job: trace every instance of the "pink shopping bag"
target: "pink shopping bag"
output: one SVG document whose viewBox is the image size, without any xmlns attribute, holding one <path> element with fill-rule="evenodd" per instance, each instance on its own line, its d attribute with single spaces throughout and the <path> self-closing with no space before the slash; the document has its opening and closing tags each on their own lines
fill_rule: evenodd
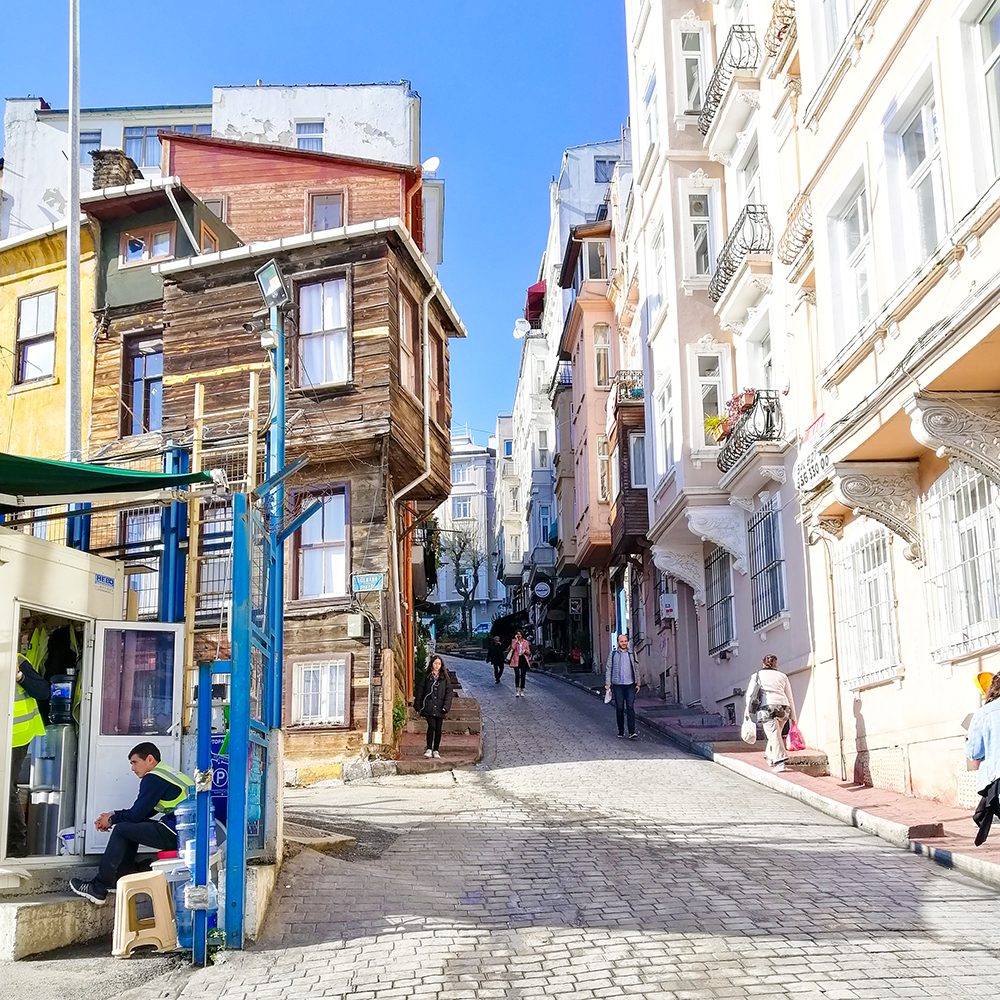
<svg viewBox="0 0 1000 1000">
<path fill-rule="evenodd" d="M 789 731 L 786 738 L 786 746 L 789 751 L 800 751 L 806 749 L 806 743 L 796 723 L 790 723 Z"/>
</svg>

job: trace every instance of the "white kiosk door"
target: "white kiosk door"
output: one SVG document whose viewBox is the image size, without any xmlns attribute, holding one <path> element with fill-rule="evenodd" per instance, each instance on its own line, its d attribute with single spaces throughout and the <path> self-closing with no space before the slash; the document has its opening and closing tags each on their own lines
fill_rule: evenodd
<svg viewBox="0 0 1000 1000">
<path fill-rule="evenodd" d="M 96 625 L 90 735 L 90 752 L 87 784 L 85 850 L 87 855 L 102 852 L 110 835 L 94 829 L 94 820 L 100 813 L 129 807 L 137 796 L 138 780 L 131 771 L 127 754 L 138 743 L 150 741 L 159 748 L 163 762 L 180 768 L 180 756 L 183 668 L 183 624 L 98 621 Z"/>
</svg>

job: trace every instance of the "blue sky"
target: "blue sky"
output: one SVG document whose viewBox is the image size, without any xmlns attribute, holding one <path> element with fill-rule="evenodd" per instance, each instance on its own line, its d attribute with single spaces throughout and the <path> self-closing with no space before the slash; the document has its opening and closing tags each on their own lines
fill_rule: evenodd
<svg viewBox="0 0 1000 1000">
<path fill-rule="evenodd" d="M 617 137 L 628 112 L 623 0 L 427 0 L 422 4 L 391 0 L 293 0 L 272 4 L 254 0 L 176 0 L 167 7 L 144 3 L 83 0 L 81 90 L 83 106 L 209 102 L 212 84 L 339 83 L 409 79 L 422 98 L 423 156 L 441 156 L 440 176 L 446 179 L 445 261 L 440 278 L 471 333 L 468 341 L 452 345 L 453 426 L 469 425 L 482 441 L 494 425 L 496 413 L 511 407 L 519 353 L 510 331 L 536 274 L 547 229 L 548 181 L 559 169 L 561 151 L 567 146 Z M 0 65 L 0 96 L 40 95 L 56 108 L 67 106 L 65 2 L 46 2 L 31 31 L 18 32 L 18 45 L 6 45 Z"/>
</svg>

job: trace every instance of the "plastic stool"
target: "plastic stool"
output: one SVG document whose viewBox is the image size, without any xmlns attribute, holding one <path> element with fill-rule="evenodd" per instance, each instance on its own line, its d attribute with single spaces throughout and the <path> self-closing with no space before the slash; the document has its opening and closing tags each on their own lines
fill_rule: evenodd
<svg viewBox="0 0 1000 1000">
<path fill-rule="evenodd" d="M 115 917 L 112 954 L 116 957 L 126 957 L 137 947 L 152 945 L 159 951 L 168 951 L 177 949 L 176 924 L 166 878 L 162 872 L 132 874 L 120 878 L 117 884 Z M 153 916 L 149 918 L 139 918 L 136 909 L 137 898 L 147 896 L 152 904 Z"/>
</svg>

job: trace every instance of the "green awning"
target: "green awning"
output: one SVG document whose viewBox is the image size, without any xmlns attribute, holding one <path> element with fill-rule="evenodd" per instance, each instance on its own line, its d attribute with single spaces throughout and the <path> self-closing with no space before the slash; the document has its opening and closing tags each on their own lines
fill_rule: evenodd
<svg viewBox="0 0 1000 1000">
<path fill-rule="evenodd" d="M 211 483 L 219 478 L 210 471 L 177 475 L 87 464 L 39 459 L 0 453 L 0 510 L 12 510 L 102 500 L 110 502 L 122 499 L 137 499 L 161 495 L 178 488 L 198 483 Z"/>
</svg>

